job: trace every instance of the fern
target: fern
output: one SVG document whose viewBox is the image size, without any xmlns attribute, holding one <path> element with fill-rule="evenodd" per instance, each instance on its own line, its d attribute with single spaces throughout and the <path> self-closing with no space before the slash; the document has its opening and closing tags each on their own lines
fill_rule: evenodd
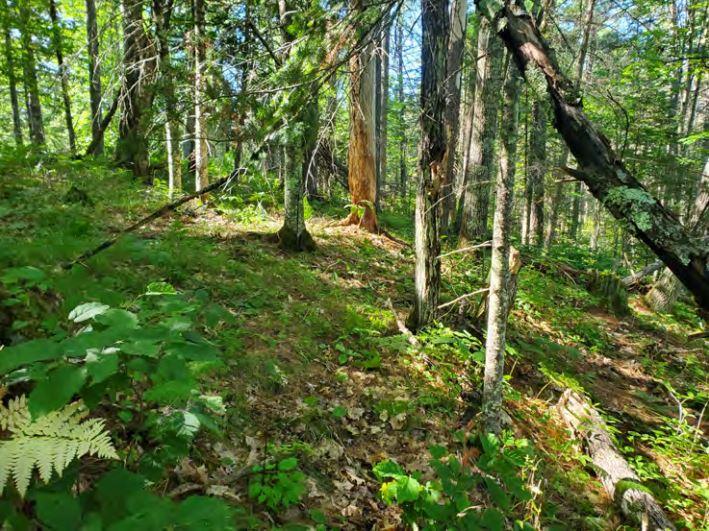
<svg viewBox="0 0 709 531">
<path fill-rule="evenodd" d="M 26 397 L 24 395 L 9 401 L 7 408 L 0 403 L 0 428 L 11 434 L 11 438 L 0 442 L 0 493 L 3 491 L 11 474 L 19 493 L 23 498 L 27 490 L 34 468 L 38 469 L 40 477 L 46 484 L 50 479 L 54 470 L 60 476 L 72 460 L 88 454 L 104 458 L 118 458 L 117 454 L 104 427 L 104 419 L 92 419 L 84 420 L 88 412 L 82 408 L 81 402 L 75 402 L 66 406 L 61 410 L 52 412 L 33 420 L 28 409 Z"/>
</svg>

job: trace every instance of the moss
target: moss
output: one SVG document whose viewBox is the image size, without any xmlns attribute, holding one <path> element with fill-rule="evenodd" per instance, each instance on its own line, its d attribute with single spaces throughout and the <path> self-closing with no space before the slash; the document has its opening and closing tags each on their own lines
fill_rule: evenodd
<svg viewBox="0 0 709 531">
<path fill-rule="evenodd" d="M 299 235 L 289 227 L 283 226 L 276 235 L 280 247 L 285 250 L 298 252 L 305 251 L 314 251 L 316 247 L 315 241 L 314 240 L 307 230 L 305 230 Z"/>
</svg>

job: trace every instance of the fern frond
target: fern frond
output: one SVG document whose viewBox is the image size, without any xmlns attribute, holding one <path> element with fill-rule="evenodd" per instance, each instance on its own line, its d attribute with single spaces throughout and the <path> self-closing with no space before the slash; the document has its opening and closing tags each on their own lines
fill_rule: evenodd
<svg viewBox="0 0 709 531">
<path fill-rule="evenodd" d="M 33 420 L 28 410 L 26 399 L 24 395 L 10 401 L 7 407 L 0 404 L 0 427 L 12 434 L 11 438 L 0 442 L 0 493 L 4 490 L 9 477 L 12 476 L 19 493 L 24 497 L 30 482 L 33 470 L 37 468 L 41 479 L 46 483 L 50 480 L 54 471 L 60 476 L 73 459 L 89 454 L 106 459 L 114 459 L 118 457 L 102 418 L 84 420 L 88 414 L 80 402 L 69 404 L 59 411 L 55 411 Z"/>
</svg>

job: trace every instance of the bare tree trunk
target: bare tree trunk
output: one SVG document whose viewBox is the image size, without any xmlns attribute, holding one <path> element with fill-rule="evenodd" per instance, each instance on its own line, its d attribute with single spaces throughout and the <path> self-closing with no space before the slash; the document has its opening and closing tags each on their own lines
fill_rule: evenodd
<svg viewBox="0 0 709 531">
<path fill-rule="evenodd" d="M 597 201 L 595 201 L 593 207 L 593 231 L 591 237 L 590 248 L 593 252 L 597 251 L 601 234 L 602 222 L 602 212 L 603 206 Z"/>
<path fill-rule="evenodd" d="M 23 145 L 22 123 L 21 118 L 17 90 L 17 81 L 16 77 L 13 50 L 9 20 L 10 15 L 7 0 L 3 0 L 2 5 L 0 3 L 3 28 L 5 46 L 4 50 L 5 58 L 5 71 L 8 81 L 10 98 L 13 120 L 13 132 L 16 145 L 19 147 Z"/>
<path fill-rule="evenodd" d="M 53 45 L 58 66 L 59 72 L 67 131 L 71 155 L 77 155 L 76 136 L 74 128 L 68 82 L 67 68 L 64 62 L 63 53 L 63 41 L 61 31 L 61 27 L 58 18 L 57 8 L 55 0 L 49 0 L 49 12 L 52 23 L 52 29 Z"/>
<path fill-rule="evenodd" d="M 588 187 L 591 193 L 605 205 L 613 216 L 626 222 L 630 230 L 666 264 L 692 293 L 703 311 L 709 311 L 709 280 L 705 271 L 707 255 L 706 246 L 697 245 L 675 216 L 663 207 L 633 176 L 613 152 L 608 142 L 585 115 L 578 92 L 561 72 L 544 40 L 522 6 L 515 1 L 500 6 L 497 12 L 486 11 L 484 16 L 499 17 L 501 23 L 498 35 L 505 43 L 521 68 L 530 63 L 544 74 L 550 99 L 555 113 L 555 126 L 580 165 L 577 175 Z"/>
<path fill-rule="evenodd" d="M 440 287 L 440 208 L 445 156 L 447 146 L 444 120 L 446 104 L 446 64 L 449 34 L 448 0 L 422 0 L 422 75 L 421 98 L 421 157 L 419 165 L 420 178 L 417 190 L 415 220 L 415 301 L 413 310 L 408 319 L 409 328 L 416 330 L 431 323 L 437 310 Z"/>
<path fill-rule="evenodd" d="M 399 191 L 402 198 L 407 197 L 407 187 L 408 175 L 406 155 L 407 151 L 406 127 L 404 123 L 405 117 L 405 103 L 403 61 L 403 23 L 400 18 L 396 23 L 395 32 L 395 45 L 397 57 L 397 95 L 399 103 L 399 124 L 400 128 L 399 159 Z"/>
<path fill-rule="evenodd" d="M 386 185 L 387 170 L 388 122 L 389 78 L 390 25 L 388 23 L 382 30 L 380 44 L 378 64 L 378 95 L 377 99 L 378 103 L 378 123 L 377 146 L 378 158 L 378 176 L 377 199 Z"/>
<path fill-rule="evenodd" d="M 358 225 L 371 232 L 378 232 L 378 225 L 375 207 L 377 186 L 376 155 L 376 121 L 375 117 L 376 105 L 376 71 L 375 43 L 371 41 L 358 53 L 354 54 L 350 60 L 351 81 L 350 94 L 350 126 L 348 160 L 348 180 L 351 196 L 352 212 L 345 221 L 346 224 Z M 361 0 L 355 0 L 354 9 L 362 9 Z"/>
<path fill-rule="evenodd" d="M 497 133 L 497 123 L 498 105 L 502 74 L 502 47 L 492 32 L 488 20 L 483 18 L 480 22 L 478 41 L 475 96 L 473 116 L 473 127 L 463 195 L 460 207 L 462 212 L 460 232 L 461 240 L 482 241 L 488 237 L 488 215 L 495 140 Z"/>
<path fill-rule="evenodd" d="M 86 20 L 88 55 L 89 79 L 89 89 L 91 116 L 92 144 L 96 144 L 92 153 L 99 155 L 103 155 L 104 147 L 103 132 L 100 125 L 102 120 L 101 111 L 101 85 L 99 51 L 99 46 L 95 0 L 85 0 L 87 16 Z"/>
<path fill-rule="evenodd" d="M 206 113 L 204 109 L 205 93 L 205 79 L 206 47 L 204 30 L 205 26 L 205 5 L 204 0 L 194 0 L 194 28 L 193 32 L 194 44 L 194 102 L 195 124 L 195 188 L 196 192 L 209 185 L 208 168 L 208 161 L 209 155 L 208 150 Z"/>
<path fill-rule="evenodd" d="M 42 113 L 42 109 L 40 99 L 35 56 L 34 52 L 35 48 L 32 38 L 31 19 L 32 15 L 30 6 L 22 1 L 19 6 L 22 53 L 23 75 L 27 102 L 28 118 L 30 133 L 30 139 L 34 145 L 44 145 L 45 141 Z"/>
<path fill-rule="evenodd" d="M 546 172 L 546 129 L 548 105 L 541 101 L 535 99 L 532 109 L 532 129 L 529 146 L 529 181 L 528 185 L 530 189 L 529 222 L 529 240 L 536 246 L 542 246 L 544 236 L 544 205 L 545 191 L 544 180 Z"/>
<path fill-rule="evenodd" d="M 442 193 L 441 233 L 447 232 L 455 208 L 456 198 L 454 183 L 455 179 L 460 126 L 461 74 L 467 22 L 467 0 L 453 0 L 451 7 L 451 24 L 447 60 L 447 98 L 445 118 L 448 144 L 444 161 L 444 179 Z"/>
<path fill-rule="evenodd" d="M 143 13 L 143 0 L 122 0 L 123 4 L 124 47 L 123 54 L 123 70 L 122 111 L 115 157 L 117 163 L 132 170 L 135 176 L 147 178 L 149 173 L 149 161 L 148 144 L 146 136 L 147 118 L 146 114 L 152 102 L 152 95 L 148 86 L 152 78 L 155 67 L 155 57 L 144 28 Z"/>
<path fill-rule="evenodd" d="M 518 118 L 518 104 L 520 79 L 510 57 L 504 86 L 502 116 L 503 125 L 496 190 L 496 197 L 493 230 L 490 283 L 488 295 L 488 306 L 483 398 L 483 413 L 485 430 L 498 435 L 502 429 L 502 413 L 503 399 L 502 395 L 507 319 L 510 303 L 508 295 L 510 284 L 510 242 L 514 188 Z"/>
<path fill-rule="evenodd" d="M 166 120 L 165 127 L 166 149 L 168 164 L 168 187 L 170 195 L 182 189 L 182 161 L 180 145 L 181 135 L 181 125 L 177 99 L 175 94 L 174 79 L 174 71 L 171 58 L 169 42 L 169 33 L 174 2 L 168 1 L 166 6 L 162 0 L 153 0 L 153 16 L 155 23 L 159 53 L 159 70 L 161 78 L 161 91 L 163 95 L 166 109 Z"/>
</svg>

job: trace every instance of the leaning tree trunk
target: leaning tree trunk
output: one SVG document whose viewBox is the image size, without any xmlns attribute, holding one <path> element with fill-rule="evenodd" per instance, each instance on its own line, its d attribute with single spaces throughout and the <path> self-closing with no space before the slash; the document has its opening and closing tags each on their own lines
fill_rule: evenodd
<svg viewBox="0 0 709 531">
<path fill-rule="evenodd" d="M 7 4 L 7 0 L 4 0 L 0 6 L 2 9 L 2 20 L 5 46 L 4 50 L 5 58 L 5 72 L 8 80 L 10 100 L 13 119 L 13 131 L 15 142 L 18 147 L 23 145 L 22 125 L 17 90 L 17 81 L 15 73 L 15 67 L 11 34 L 9 23 L 9 10 Z"/>
<path fill-rule="evenodd" d="M 709 227 L 709 157 L 705 163 L 699 184 L 699 188 L 689 217 L 687 221 L 686 226 L 691 228 L 693 235 L 699 240 L 698 245 L 707 246 L 706 232 Z M 682 290 L 682 286 L 680 282 L 670 269 L 666 268 L 660 275 L 654 286 L 646 295 L 646 300 L 655 311 L 663 312 L 669 310 L 677 300 Z"/>
<path fill-rule="evenodd" d="M 67 131 L 71 155 L 77 155 L 76 137 L 71 107 L 71 101 L 69 91 L 67 68 L 64 62 L 63 51 L 63 42 L 60 24 L 58 18 L 57 8 L 55 0 L 49 0 L 49 12 L 52 23 L 52 35 L 53 45 L 58 66 Z"/>
<path fill-rule="evenodd" d="M 208 170 L 208 152 L 206 115 L 204 107 L 205 97 L 204 89 L 205 85 L 205 75 L 206 47 L 204 31 L 205 25 L 205 7 L 204 0 L 194 0 L 194 28 L 193 32 L 194 44 L 194 102 L 195 124 L 195 188 L 196 192 L 209 185 Z"/>
<path fill-rule="evenodd" d="M 101 85 L 98 32 L 95 0 L 86 0 L 86 17 L 88 58 L 89 78 L 89 91 L 91 114 L 91 120 L 92 142 L 95 146 L 92 152 L 98 155 L 103 154 L 104 149 L 103 132 L 101 129 Z"/>
<path fill-rule="evenodd" d="M 488 297 L 488 306 L 483 397 L 483 416 L 486 431 L 497 434 L 501 433 L 502 397 L 507 318 L 510 304 L 508 290 L 510 286 L 510 242 L 514 188 L 518 118 L 518 104 L 520 80 L 510 60 L 508 65 L 503 97 L 502 121 L 503 125 L 496 190 L 496 198 L 493 229 L 490 282 Z"/>
<path fill-rule="evenodd" d="M 628 170 L 616 156 L 607 140 L 586 117 L 577 91 L 560 70 L 547 45 L 523 7 L 516 1 L 508 0 L 504 3 L 485 3 L 484 16 L 500 22 L 498 34 L 513 55 L 521 71 L 529 64 L 539 69 L 545 77 L 550 100 L 555 114 L 555 126 L 581 167 L 576 175 L 588 186 L 589 190 L 617 219 L 624 220 L 631 231 L 657 255 L 692 293 L 700 306 L 705 312 L 709 311 L 709 279 L 705 270 L 708 249 L 694 241 L 676 217 L 661 205 Z"/>
<path fill-rule="evenodd" d="M 34 145 L 43 145 L 45 141 L 42 112 L 34 51 L 34 44 L 32 41 L 31 18 L 31 7 L 22 1 L 19 6 L 20 18 L 20 25 L 22 52 L 22 56 L 23 74 L 28 111 L 28 118 L 30 133 L 30 139 Z"/>
<path fill-rule="evenodd" d="M 455 207 L 455 173 L 457 158 L 457 151 L 460 127 L 461 75 L 467 20 L 467 0 L 453 0 L 451 7 L 451 18 L 450 39 L 447 58 L 447 98 L 445 118 L 447 137 L 447 144 L 446 155 L 444 159 L 444 178 L 442 194 L 441 232 L 447 232 Z"/>
<path fill-rule="evenodd" d="M 441 272 L 440 257 L 440 209 L 442 186 L 445 178 L 443 165 L 447 146 L 444 119 L 446 104 L 446 61 L 448 45 L 449 17 L 447 0 L 422 0 L 422 75 L 421 98 L 421 139 L 419 171 L 420 175 L 416 199 L 415 224 L 415 304 L 408 320 L 409 328 L 416 330 L 432 322 L 438 305 Z"/>
<path fill-rule="evenodd" d="M 494 146 L 497 133 L 497 123 L 498 105 L 502 74 L 502 62 L 503 50 L 498 40 L 494 38 L 489 21 L 481 18 L 478 37 L 475 98 L 473 112 L 473 123 L 466 174 L 464 178 L 464 190 L 460 207 L 462 212 L 460 231 L 461 240 L 482 241 L 488 237 L 488 216 L 492 169 L 494 165 Z"/>
<path fill-rule="evenodd" d="M 662 509 L 631 467 L 618 451 L 613 442 L 603 419 L 584 397 L 568 388 L 560 398 L 558 405 L 559 412 L 573 433 L 581 439 L 590 457 L 600 481 L 611 499 L 618 505 L 625 516 L 640 526 L 645 531 L 675 530 L 675 528 Z"/>
<path fill-rule="evenodd" d="M 375 43 L 371 40 L 357 53 L 353 54 L 350 60 L 351 81 L 350 94 L 350 125 L 348 159 L 348 180 L 351 197 L 352 211 L 344 223 L 358 225 L 371 232 L 378 232 L 378 225 L 375 207 L 377 186 L 375 113 L 376 73 Z M 361 0 L 356 0 L 355 9 L 362 9 Z"/>
<path fill-rule="evenodd" d="M 150 87 L 157 62 L 148 37 L 145 32 L 143 16 L 143 0 L 122 0 L 123 6 L 124 45 L 123 56 L 123 83 L 121 99 L 122 111 L 115 156 L 117 164 L 131 169 L 134 175 L 138 177 L 147 178 L 149 173 L 149 158 L 147 132 L 148 113 L 152 104 L 153 95 Z"/>
</svg>

